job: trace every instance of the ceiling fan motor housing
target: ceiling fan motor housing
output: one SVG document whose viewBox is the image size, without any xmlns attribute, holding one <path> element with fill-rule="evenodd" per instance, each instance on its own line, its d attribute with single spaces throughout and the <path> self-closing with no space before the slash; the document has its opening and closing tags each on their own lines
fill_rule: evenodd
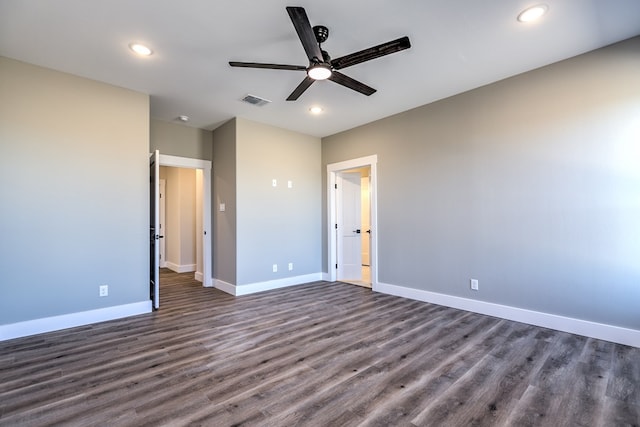
<svg viewBox="0 0 640 427">
<path fill-rule="evenodd" d="M 313 29 L 314 34 L 316 39 L 319 44 L 323 43 L 327 40 L 329 35 L 329 31 L 327 27 L 323 26 L 314 26 Z"/>
</svg>

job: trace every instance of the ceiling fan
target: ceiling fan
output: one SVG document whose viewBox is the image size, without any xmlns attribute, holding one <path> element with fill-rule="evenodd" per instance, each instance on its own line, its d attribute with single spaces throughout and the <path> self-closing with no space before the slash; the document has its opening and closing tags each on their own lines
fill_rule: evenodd
<svg viewBox="0 0 640 427">
<path fill-rule="evenodd" d="M 299 37 L 309 60 L 309 66 L 305 66 L 263 63 L 230 61 L 229 65 L 233 67 L 240 67 L 285 70 L 306 71 L 307 75 L 288 97 L 286 101 L 295 101 L 317 80 L 323 80 L 327 79 L 368 96 L 376 92 L 376 90 L 339 72 L 338 70 L 412 47 L 407 36 L 347 55 L 332 60 L 328 53 L 321 49 L 321 44 L 327 40 L 329 33 L 328 27 L 322 26 L 311 26 L 304 8 L 300 7 L 285 7 L 288 13 Z"/>
</svg>

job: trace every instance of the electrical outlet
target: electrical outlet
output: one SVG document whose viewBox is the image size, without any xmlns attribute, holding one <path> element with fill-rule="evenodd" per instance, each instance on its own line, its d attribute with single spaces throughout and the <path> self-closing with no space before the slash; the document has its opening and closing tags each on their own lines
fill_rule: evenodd
<svg viewBox="0 0 640 427">
<path fill-rule="evenodd" d="M 99 288 L 99 295 L 100 297 L 104 297 L 108 296 L 108 285 L 100 285 Z"/>
<path fill-rule="evenodd" d="M 293 263 L 290 262 L 288 265 L 288 270 L 291 271 L 293 270 Z"/>
<path fill-rule="evenodd" d="M 478 284 L 478 280 L 476 279 L 472 279 L 470 280 L 470 284 L 471 290 L 473 290 L 478 291 L 479 289 Z"/>
<path fill-rule="evenodd" d="M 273 264 L 272 269 L 272 270 L 274 273 L 278 271 L 278 266 L 277 264 Z"/>
</svg>

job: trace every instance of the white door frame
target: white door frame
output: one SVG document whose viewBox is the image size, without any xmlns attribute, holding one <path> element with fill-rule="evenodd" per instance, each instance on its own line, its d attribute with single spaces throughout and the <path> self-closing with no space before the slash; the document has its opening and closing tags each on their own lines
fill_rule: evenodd
<svg viewBox="0 0 640 427">
<path fill-rule="evenodd" d="M 370 265 L 372 288 L 377 287 L 378 280 L 377 259 L 377 155 L 363 157 L 327 165 L 327 216 L 328 220 L 327 227 L 327 237 L 328 280 L 331 281 L 336 281 L 337 273 L 335 266 L 337 262 L 336 214 L 339 201 L 335 187 L 337 180 L 337 174 L 347 170 L 364 167 L 369 167 L 371 177 L 370 186 L 371 244 L 370 251 L 371 267 Z"/>
<path fill-rule="evenodd" d="M 152 307 L 157 310 L 159 307 L 159 248 L 158 244 L 159 236 L 159 184 L 160 172 L 159 151 L 155 150 L 149 157 L 150 172 L 150 262 L 150 296 L 153 296 L 152 303 Z M 151 285 L 154 287 L 151 291 Z"/>
<path fill-rule="evenodd" d="M 160 154 L 159 166 L 165 166 L 192 169 L 201 169 L 203 173 L 202 198 L 202 217 L 203 227 L 202 262 L 203 286 L 208 287 L 212 287 L 212 275 L 211 247 L 211 183 L 211 161 Z"/>
</svg>

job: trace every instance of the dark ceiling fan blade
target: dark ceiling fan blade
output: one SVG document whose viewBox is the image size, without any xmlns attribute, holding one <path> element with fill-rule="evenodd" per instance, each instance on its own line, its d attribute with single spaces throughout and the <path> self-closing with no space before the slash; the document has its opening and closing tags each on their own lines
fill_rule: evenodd
<svg viewBox="0 0 640 427">
<path fill-rule="evenodd" d="M 323 62 L 323 56 L 304 8 L 300 7 L 285 7 L 288 13 L 304 48 L 310 62 Z"/>
<path fill-rule="evenodd" d="M 270 69 L 302 71 L 306 71 L 307 67 L 295 65 L 277 64 L 264 63 L 244 62 L 230 61 L 229 65 L 233 67 L 259 68 L 262 69 Z"/>
<path fill-rule="evenodd" d="M 366 49 L 338 58 L 332 60 L 331 63 L 334 69 L 342 69 L 357 64 L 377 58 L 393 53 L 410 48 L 411 46 L 409 38 L 405 36 L 401 38 Z"/>
<path fill-rule="evenodd" d="M 294 101 L 298 99 L 302 94 L 305 91 L 315 82 L 315 80 L 307 76 L 289 96 L 286 100 L 289 101 Z"/>
<path fill-rule="evenodd" d="M 332 75 L 329 78 L 329 80 L 361 93 L 365 95 L 369 96 L 376 92 L 376 90 L 337 71 L 333 71 Z"/>
</svg>

